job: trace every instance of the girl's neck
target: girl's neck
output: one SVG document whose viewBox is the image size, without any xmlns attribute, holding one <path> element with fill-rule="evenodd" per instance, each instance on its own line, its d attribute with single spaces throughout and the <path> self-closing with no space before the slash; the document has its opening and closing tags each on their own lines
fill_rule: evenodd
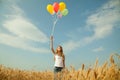
<svg viewBox="0 0 120 80">
<path fill-rule="evenodd" d="M 57 55 L 62 56 L 62 53 L 60 52 L 58 52 Z"/>
</svg>

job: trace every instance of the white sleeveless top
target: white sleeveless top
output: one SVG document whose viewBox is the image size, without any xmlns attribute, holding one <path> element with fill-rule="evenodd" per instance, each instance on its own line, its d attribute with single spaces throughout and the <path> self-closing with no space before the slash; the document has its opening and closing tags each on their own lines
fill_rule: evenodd
<svg viewBox="0 0 120 80">
<path fill-rule="evenodd" d="M 55 62 L 54 66 L 57 67 L 63 67 L 63 57 L 62 57 L 58 55 L 54 55 L 55 57 Z"/>
</svg>

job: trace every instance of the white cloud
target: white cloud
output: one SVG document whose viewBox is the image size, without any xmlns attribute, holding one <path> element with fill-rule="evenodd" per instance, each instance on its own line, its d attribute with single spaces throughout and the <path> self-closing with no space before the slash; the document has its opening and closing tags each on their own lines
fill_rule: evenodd
<svg viewBox="0 0 120 80">
<path fill-rule="evenodd" d="M 46 35 L 35 26 L 35 25 L 28 21 L 24 18 L 20 17 L 16 17 L 16 18 L 10 20 L 4 21 L 3 26 L 12 33 L 13 33 L 18 36 L 24 38 L 25 38 L 36 41 L 41 42 L 43 43 L 48 41 L 48 39 Z"/>
<path fill-rule="evenodd" d="M 91 29 L 89 30 L 93 32 L 94 33 L 90 36 L 87 36 L 82 39 L 77 41 L 72 38 L 72 40 L 67 42 L 63 44 L 65 47 L 65 51 L 70 52 L 68 51 L 74 50 L 81 46 L 84 46 L 94 41 L 95 40 L 104 38 L 112 33 L 113 29 L 114 29 L 116 24 L 120 23 L 120 8 L 119 10 L 120 5 L 120 1 L 118 0 L 112 0 L 108 2 L 109 3 L 104 4 L 99 8 L 97 9 L 95 13 L 94 13 L 89 16 L 88 17 L 86 21 L 86 25 L 87 29 Z M 101 48 L 99 48 L 98 51 L 103 49 Z M 71 34 L 70 38 L 72 36 Z M 76 32 L 75 30 L 74 32 Z"/>
<path fill-rule="evenodd" d="M 103 47 L 99 47 L 94 49 L 93 48 L 93 52 L 100 52 L 104 50 L 104 48 Z"/>
<path fill-rule="evenodd" d="M 5 14 L 5 17 L 6 15 L 8 19 L 3 22 L 3 27 L 4 27 L 12 33 L 14 33 L 14 34 L 19 36 L 20 37 L 26 38 L 32 40 L 40 42 L 44 42 L 43 43 L 48 41 L 48 39 L 46 35 L 31 22 L 30 23 L 29 19 L 26 18 L 24 14 L 25 14 L 23 10 L 19 7 L 17 5 L 15 2 L 11 2 L 11 5 L 9 7 L 10 12 L 12 9 L 12 13 L 10 14 Z"/>
<path fill-rule="evenodd" d="M 4 4 L 6 4 L 6 6 L 2 6 L 2 9 L 6 10 L 8 12 L 3 12 L 2 15 L 3 16 L 5 17 L 4 21 L 3 19 L 1 23 L 2 25 L 2 27 L 0 27 L 0 29 L 4 29 L 3 28 L 5 29 L 4 31 L 0 31 L 0 43 L 3 44 L 17 48 L 23 49 L 35 52 L 44 53 L 49 53 L 49 49 L 42 47 L 40 47 L 38 48 L 31 45 L 33 43 L 27 43 L 31 41 L 39 43 L 40 46 L 40 44 L 42 45 L 46 43 L 48 43 L 48 39 L 46 35 L 39 29 L 25 16 L 25 12 L 16 4 L 16 0 L 13 1 L 9 0 L 8 1 L 4 1 Z M 9 35 L 8 33 L 9 31 Z"/>
<path fill-rule="evenodd" d="M 79 41 L 77 42 L 75 42 L 71 40 L 65 43 L 63 43 L 64 52 L 68 53 L 74 50 L 79 47 L 80 47 L 80 45 Z"/>
<path fill-rule="evenodd" d="M 112 31 L 115 26 L 116 23 L 119 22 L 120 22 L 120 8 L 119 10 L 120 1 L 118 0 L 113 0 L 109 1 L 109 2 L 105 4 L 100 8 L 93 14 L 88 17 L 87 21 L 87 25 L 88 27 L 93 29 L 94 35 L 93 33 L 94 39 L 98 39 L 103 38 L 110 34 L 111 34 Z"/>
<path fill-rule="evenodd" d="M 45 48 L 41 48 L 43 47 L 39 48 L 36 48 L 32 46 L 31 46 L 28 44 L 26 39 L 15 36 L 10 35 L 8 34 L 0 33 L 0 43 L 3 44 L 17 48 L 23 49 L 35 52 L 42 53 L 49 53 L 50 52 L 49 49 Z"/>
</svg>

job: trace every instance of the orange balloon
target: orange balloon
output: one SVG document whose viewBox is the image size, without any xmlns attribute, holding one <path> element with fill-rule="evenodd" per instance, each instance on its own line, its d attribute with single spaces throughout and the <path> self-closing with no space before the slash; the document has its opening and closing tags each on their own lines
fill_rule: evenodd
<svg viewBox="0 0 120 80">
<path fill-rule="evenodd" d="M 47 6 L 47 10 L 52 16 L 54 14 L 54 10 L 52 5 L 50 4 L 48 4 Z"/>
<path fill-rule="evenodd" d="M 59 10 L 62 11 L 66 8 L 66 4 L 64 2 L 60 2 L 59 5 Z"/>
</svg>

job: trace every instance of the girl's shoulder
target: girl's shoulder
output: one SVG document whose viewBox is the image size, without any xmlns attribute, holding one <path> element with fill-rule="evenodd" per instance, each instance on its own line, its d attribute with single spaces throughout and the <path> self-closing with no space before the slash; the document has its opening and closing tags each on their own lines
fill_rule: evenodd
<svg viewBox="0 0 120 80">
<path fill-rule="evenodd" d="M 56 52 L 54 55 L 54 56 L 58 56 Z"/>
<path fill-rule="evenodd" d="M 55 55 L 57 55 L 56 51 L 54 54 Z"/>
</svg>

